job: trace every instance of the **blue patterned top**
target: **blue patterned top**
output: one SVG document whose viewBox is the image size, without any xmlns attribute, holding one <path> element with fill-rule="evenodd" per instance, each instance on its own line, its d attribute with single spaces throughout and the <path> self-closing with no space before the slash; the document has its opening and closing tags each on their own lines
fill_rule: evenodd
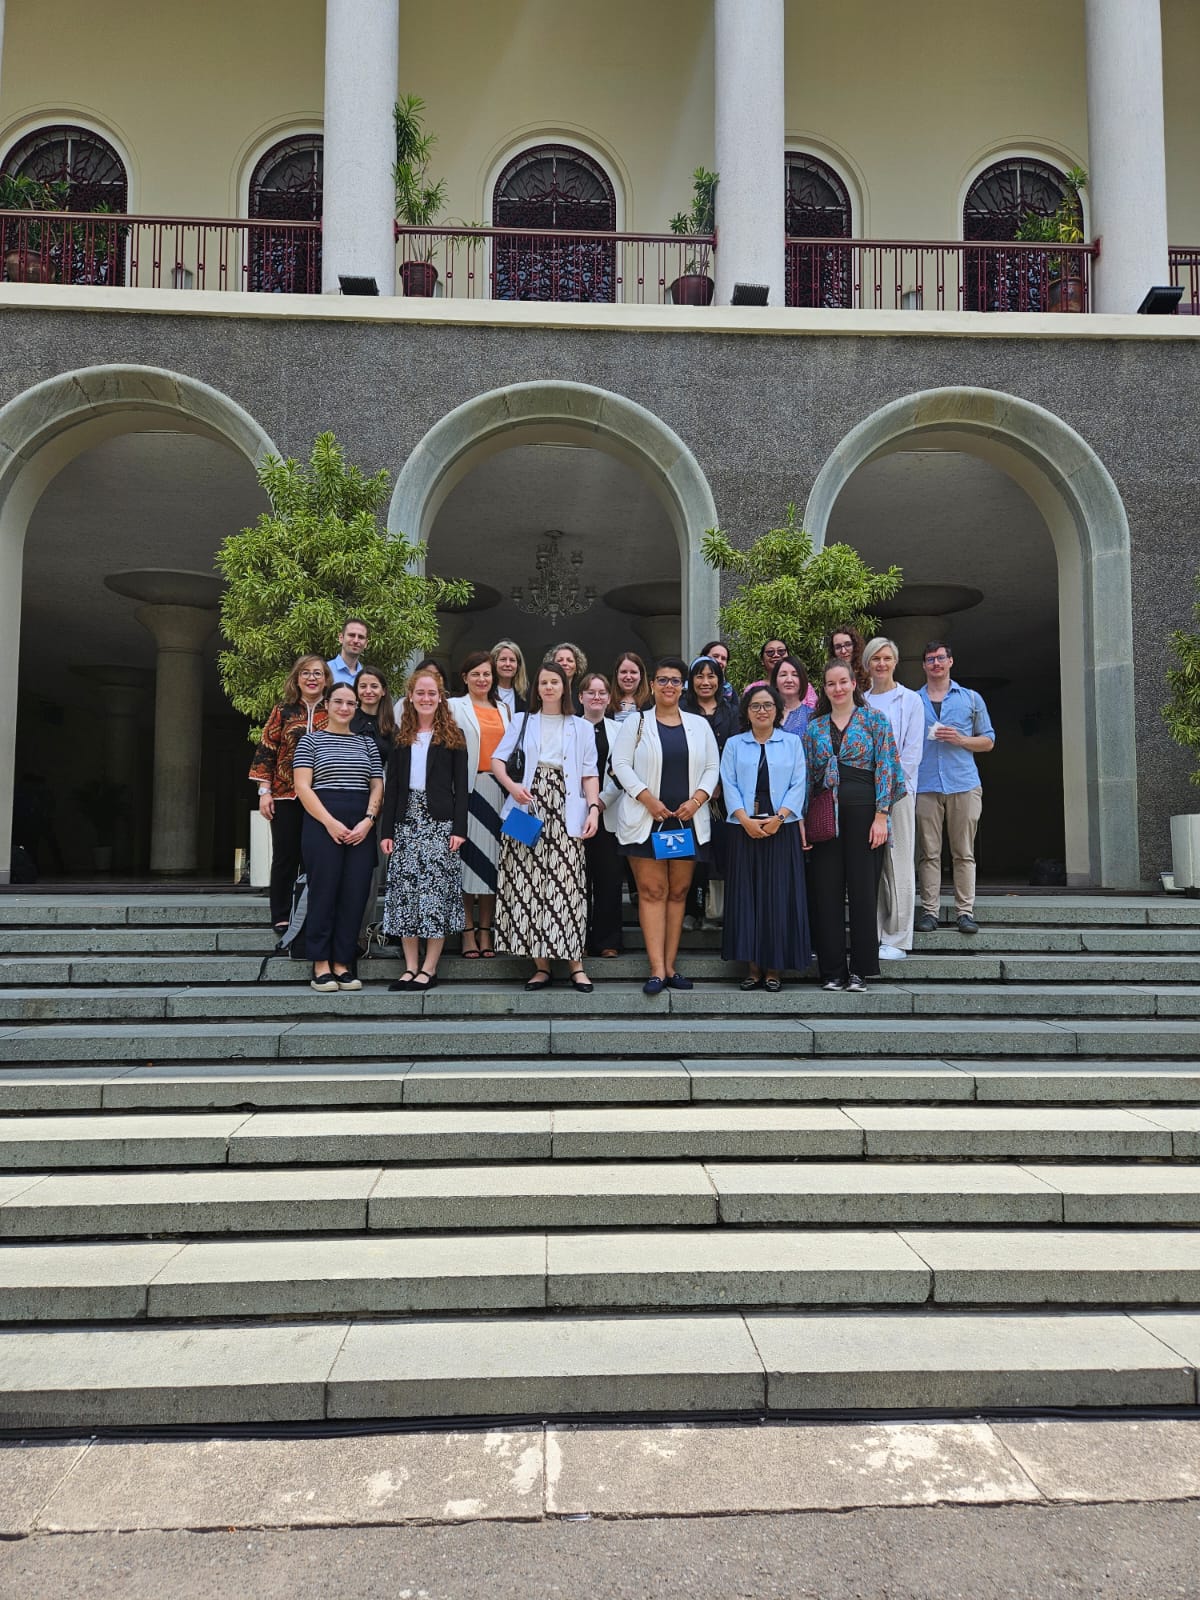
<svg viewBox="0 0 1200 1600">
<path fill-rule="evenodd" d="M 856 707 L 843 735 L 839 753 L 834 752 L 828 714 L 812 718 L 803 736 L 808 769 L 809 798 L 820 787 L 833 789 L 836 812 L 838 796 L 838 762 L 865 771 L 875 770 L 876 810 L 888 812 L 890 834 L 892 805 L 906 793 L 902 769 L 888 717 L 883 713 L 867 706 Z"/>
</svg>

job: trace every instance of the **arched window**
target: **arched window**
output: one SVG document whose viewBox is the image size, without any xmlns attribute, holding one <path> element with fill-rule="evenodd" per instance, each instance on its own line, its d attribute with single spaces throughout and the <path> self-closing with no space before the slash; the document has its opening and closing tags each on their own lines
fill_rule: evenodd
<svg viewBox="0 0 1200 1600">
<path fill-rule="evenodd" d="M 522 230 L 552 230 L 567 235 L 560 241 L 531 237 L 494 240 L 493 293 L 496 298 L 553 301 L 613 301 L 616 287 L 615 252 L 613 244 L 569 235 L 616 231 L 616 198 L 613 184 L 600 164 L 582 151 L 564 145 L 544 145 L 522 152 L 506 165 L 495 184 L 492 209 L 493 226 L 518 233 Z"/>
<path fill-rule="evenodd" d="M 1052 216 L 1067 192 L 1066 176 L 1053 165 L 1031 158 L 1013 157 L 992 164 L 977 176 L 968 190 L 963 207 L 963 240 L 968 241 L 1014 241 L 1026 212 Z M 965 251 L 963 307 L 975 310 L 1045 310 L 1046 264 L 1041 255 Z"/>
<path fill-rule="evenodd" d="M 106 139 L 91 130 L 69 124 L 38 129 L 18 141 L 7 154 L 2 168 L 7 176 L 30 179 L 56 187 L 56 209 L 77 212 L 110 212 L 123 215 L 128 211 L 128 174 L 119 153 Z M 125 229 L 114 224 L 25 224 L 10 242 L 26 263 L 38 262 L 23 269 L 25 273 L 65 283 L 118 285 L 125 281 Z"/>
<path fill-rule="evenodd" d="M 320 134 L 301 134 L 276 143 L 257 162 L 250 179 L 248 210 L 250 221 L 319 221 L 322 216 L 323 186 L 323 140 Z M 248 287 L 254 291 L 309 293 L 321 291 L 321 240 L 319 232 L 263 228 L 251 230 Z"/>
<path fill-rule="evenodd" d="M 834 169 L 814 155 L 789 151 L 785 157 L 785 231 L 789 240 L 848 239 L 852 237 L 852 209 L 848 189 Z M 785 288 L 788 306 L 839 308 L 851 306 L 853 289 L 851 250 L 834 247 L 788 243 Z"/>
</svg>

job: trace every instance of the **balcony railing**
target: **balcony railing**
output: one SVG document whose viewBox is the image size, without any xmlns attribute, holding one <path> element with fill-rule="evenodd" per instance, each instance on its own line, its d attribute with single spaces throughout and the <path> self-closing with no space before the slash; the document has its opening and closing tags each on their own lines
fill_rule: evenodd
<svg viewBox="0 0 1200 1600">
<path fill-rule="evenodd" d="M 812 239 L 789 238 L 786 243 L 786 297 L 788 305 L 830 309 L 909 309 L 1043 312 L 1048 311 L 1087 312 L 1090 302 L 1090 267 L 1097 250 L 1095 245 L 1054 245 L 1013 242 L 938 242 Z"/>
<path fill-rule="evenodd" d="M 314 221 L 260 221 L 117 215 L 112 213 L 0 212 L 0 254 L 6 279 L 87 285 L 304 293 L 321 292 L 321 224 Z"/>
<path fill-rule="evenodd" d="M 644 234 L 480 227 L 420 229 L 396 225 L 398 271 L 405 294 L 437 294 L 458 299 L 663 304 L 679 298 L 704 305 L 713 291 L 701 281 L 711 277 L 714 239 L 706 235 Z"/>
<path fill-rule="evenodd" d="M 1178 309 L 1181 313 L 1200 316 L 1200 247 L 1179 247 L 1171 246 L 1169 252 L 1171 283 L 1184 289 L 1183 299 Z"/>
</svg>

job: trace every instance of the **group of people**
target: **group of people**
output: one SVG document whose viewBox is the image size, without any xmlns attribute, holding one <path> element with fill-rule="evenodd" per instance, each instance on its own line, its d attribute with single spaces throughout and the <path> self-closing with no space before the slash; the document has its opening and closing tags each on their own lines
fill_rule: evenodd
<svg viewBox="0 0 1200 1600">
<path fill-rule="evenodd" d="M 383 932 L 403 950 L 404 967 L 392 990 L 422 992 L 435 986 L 445 940 L 460 934 L 464 958 L 487 961 L 498 952 L 530 959 L 529 991 L 549 987 L 559 961 L 573 990 L 592 993 L 584 960 L 621 955 L 623 890 L 635 900 L 649 968 L 644 993 L 693 987 L 677 960 L 689 899 L 722 923 L 722 957 L 745 965 L 741 989 L 780 991 L 786 974 L 816 965 L 823 988 L 859 992 L 885 959 L 903 959 L 918 932 L 937 928 L 943 834 L 950 839 L 958 930 L 974 934 L 974 838 L 982 804 L 975 759 L 995 738 L 982 698 L 952 681 L 950 647 L 932 640 L 924 652 L 925 685 L 918 694 L 896 683 L 899 649 L 886 637 L 865 642 L 852 626 L 833 630 L 819 685 L 782 638 L 764 642 L 760 678 L 738 694 L 727 678 L 729 648 L 714 639 L 691 662 L 665 655 L 650 670 L 634 651 L 621 654 L 609 675 L 590 669 L 580 647 L 566 641 L 552 648 L 531 676 L 514 640 L 466 655 L 453 688 L 433 658 L 419 663 L 394 701 L 385 673 L 367 664 L 368 626 L 352 617 L 340 632 L 338 654 L 299 657 L 264 728 L 250 773 L 272 831 L 271 918 L 277 933 L 286 934 L 300 865 L 308 883 L 304 942 L 314 990 L 358 990 L 357 958 L 370 911 L 383 887 Z"/>
</svg>

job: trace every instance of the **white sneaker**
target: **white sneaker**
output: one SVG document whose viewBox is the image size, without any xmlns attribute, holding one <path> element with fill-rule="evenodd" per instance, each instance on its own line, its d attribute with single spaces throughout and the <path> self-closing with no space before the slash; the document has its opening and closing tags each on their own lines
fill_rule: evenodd
<svg viewBox="0 0 1200 1600">
<path fill-rule="evenodd" d="M 878 952 L 880 960 L 901 960 L 906 959 L 907 952 L 897 947 L 886 944 L 880 944 Z"/>
</svg>

